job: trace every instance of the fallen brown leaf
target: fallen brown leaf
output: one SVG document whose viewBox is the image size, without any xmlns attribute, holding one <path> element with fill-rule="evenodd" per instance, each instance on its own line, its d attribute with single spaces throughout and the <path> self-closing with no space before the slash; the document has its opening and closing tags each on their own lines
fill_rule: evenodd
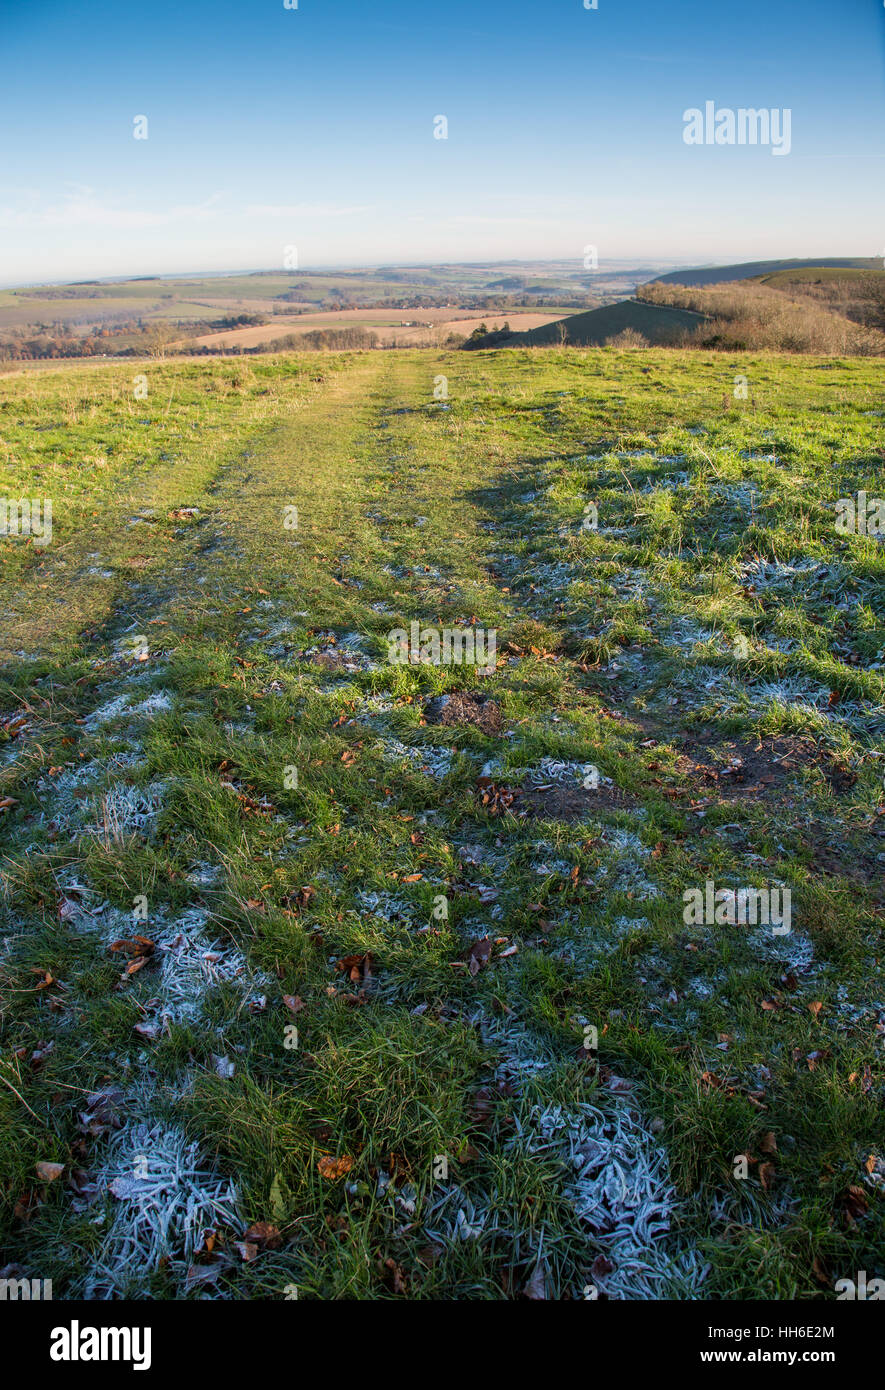
<svg viewBox="0 0 885 1390">
<path fill-rule="evenodd" d="M 539 1258 L 532 1274 L 523 1289 L 523 1293 L 526 1298 L 536 1301 L 546 1301 L 547 1297 L 544 1266 Z"/>
<path fill-rule="evenodd" d="M 244 1239 L 253 1244 L 261 1250 L 276 1250 L 282 1245 L 282 1237 L 278 1228 L 272 1224 L 264 1221 L 260 1221 L 252 1224 L 245 1233 Z"/>
<path fill-rule="evenodd" d="M 475 976 L 483 966 L 487 964 L 490 958 L 494 944 L 492 938 L 486 937 L 472 943 L 467 953 L 468 967 L 471 976 Z"/>
<path fill-rule="evenodd" d="M 336 1158 L 330 1155 L 324 1155 L 318 1159 L 318 1169 L 322 1177 L 333 1182 L 345 1176 L 352 1169 L 354 1161 L 352 1157 L 345 1155 Z"/>
<path fill-rule="evenodd" d="M 35 1165 L 36 1176 L 42 1181 L 47 1182 L 54 1182 L 61 1176 L 65 1168 L 64 1164 L 47 1161 L 38 1161 Z"/>
</svg>

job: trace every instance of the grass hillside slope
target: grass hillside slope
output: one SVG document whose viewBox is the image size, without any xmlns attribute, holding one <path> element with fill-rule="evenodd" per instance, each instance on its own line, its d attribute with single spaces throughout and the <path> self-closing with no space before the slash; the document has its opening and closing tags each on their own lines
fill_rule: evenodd
<svg viewBox="0 0 885 1390">
<path fill-rule="evenodd" d="M 882 258 L 846 257 L 848 258 L 794 259 L 750 262 L 731 265 L 681 269 L 660 275 L 652 283 L 692 286 L 719 284 L 774 274 L 781 271 L 791 274 L 806 268 L 852 268 L 860 270 L 882 270 Z"/>
<path fill-rule="evenodd" d="M 572 315 L 527 332 L 496 333 L 470 340 L 463 346 L 470 349 L 492 345 L 507 347 L 546 346 L 561 346 L 564 342 L 571 346 L 600 347 L 624 333 L 639 335 L 650 345 L 675 344 L 707 321 L 704 315 L 685 309 L 650 304 L 632 299 L 593 310 Z"/>
</svg>

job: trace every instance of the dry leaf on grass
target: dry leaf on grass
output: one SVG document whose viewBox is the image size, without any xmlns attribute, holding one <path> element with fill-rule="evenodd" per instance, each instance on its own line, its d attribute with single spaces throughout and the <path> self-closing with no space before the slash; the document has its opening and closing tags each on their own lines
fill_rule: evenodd
<svg viewBox="0 0 885 1390">
<path fill-rule="evenodd" d="M 352 1157 L 345 1155 L 337 1158 L 331 1155 L 324 1155 L 318 1159 L 318 1169 L 321 1176 L 329 1181 L 335 1181 L 345 1176 L 352 1169 L 354 1161 Z"/>
<path fill-rule="evenodd" d="M 849 1224 L 853 1224 L 866 1215 L 869 1208 L 868 1200 L 865 1192 L 860 1186 L 851 1185 L 841 1199 L 842 1210 Z"/>
<path fill-rule="evenodd" d="M 526 1298 L 536 1301 L 547 1301 L 547 1296 L 545 1278 L 545 1268 L 539 1259 L 532 1274 L 523 1289 L 523 1293 Z"/>
<path fill-rule="evenodd" d="M 472 943 L 467 953 L 469 974 L 474 977 L 483 966 L 487 964 L 490 958 L 494 943 L 491 937 L 486 937 Z"/>
<path fill-rule="evenodd" d="M 55 1182 L 63 1173 L 65 1168 L 64 1164 L 47 1161 L 38 1161 L 35 1165 L 36 1176 L 42 1181 L 47 1182 Z"/>
<path fill-rule="evenodd" d="M 257 1246 L 259 1250 L 276 1250 L 282 1245 L 282 1237 L 277 1226 L 265 1221 L 259 1221 L 252 1224 L 244 1234 L 244 1239 Z"/>
<path fill-rule="evenodd" d="M 402 1296 L 407 1293 L 407 1288 L 404 1270 L 398 1265 L 394 1259 L 388 1257 L 384 1262 L 384 1269 L 386 1273 L 386 1281 L 394 1295 Z"/>
</svg>

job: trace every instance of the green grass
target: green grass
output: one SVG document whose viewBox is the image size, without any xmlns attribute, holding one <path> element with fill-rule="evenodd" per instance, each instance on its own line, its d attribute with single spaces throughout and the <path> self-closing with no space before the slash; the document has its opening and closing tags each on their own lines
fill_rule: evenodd
<svg viewBox="0 0 885 1390">
<path fill-rule="evenodd" d="M 0 679 L 0 887 L 0 1259 L 54 1282 L 55 1297 L 127 1293 L 142 1297 L 502 1299 L 542 1286 L 548 1297 L 760 1298 L 831 1298 L 837 1278 L 885 1274 L 882 1186 L 882 925 L 885 552 L 875 539 L 835 531 L 835 501 L 881 485 L 882 413 L 877 367 L 864 361 L 697 353 L 389 353 L 63 370 L 0 380 L 0 495 L 53 497 L 53 543 L 0 540 L 4 667 Z M 386 634 L 417 619 L 424 628 L 472 623 L 497 631 L 498 667 L 487 678 L 461 666 L 390 665 Z M 706 882 L 791 889 L 791 934 L 683 921 L 683 892 Z M 497 731 L 428 722 L 430 696 L 481 689 L 501 708 Z M 162 1253 L 150 1220 L 137 1222 L 138 1195 L 163 1173 L 164 1209 L 180 1198 Z M 487 762 L 494 786 L 521 791 L 507 807 L 477 784 Z M 490 936 L 492 953 L 471 973 L 470 945 Z M 42 1162 L 66 1165 L 56 1182 L 37 1177 Z M 735 377 L 748 377 L 752 402 L 733 398 Z M 147 400 L 131 395 L 137 371 L 148 374 Z M 589 764 L 601 774 L 597 793 L 580 785 Z M 439 375 L 448 378 L 447 409 L 433 395 Z"/>
</svg>

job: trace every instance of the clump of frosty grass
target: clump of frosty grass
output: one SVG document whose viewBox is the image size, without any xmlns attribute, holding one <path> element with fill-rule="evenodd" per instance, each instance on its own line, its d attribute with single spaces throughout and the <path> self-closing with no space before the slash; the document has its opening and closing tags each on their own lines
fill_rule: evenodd
<svg viewBox="0 0 885 1390">
<path fill-rule="evenodd" d="M 144 1295 L 162 1259 L 165 1273 L 183 1281 L 202 1234 L 223 1225 L 244 1228 L 234 1184 L 203 1164 L 196 1144 L 187 1142 L 183 1133 L 174 1127 L 141 1119 L 130 1122 L 111 1140 L 106 1160 L 96 1174 L 100 1189 L 106 1187 L 116 1206 L 108 1233 L 84 1283 L 83 1296 L 94 1300 Z"/>
<path fill-rule="evenodd" d="M 564 1192 L 579 1219 L 588 1227 L 614 1269 L 593 1279 L 600 1292 L 621 1300 L 663 1299 L 679 1291 L 695 1297 L 707 1271 L 693 1250 L 674 1248 L 671 1226 L 677 1198 L 670 1179 L 668 1158 L 632 1105 L 619 1101 L 605 1111 L 593 1105 L 533 1107 L 527 1125 L 520 1126 L 519 1140 L 530 1154 L 553 1151 L 564 1159 L 575 1176 L 566 1182 Z"/>
<path fill-rule="evenodd" d="M 151 693 L 139 703 L 133 705 L 131 696 L 127 691 L 115 697 L 92 712 L 88 719 L 87 724 L 103 726 L 111 723 L 124 716 L 129 719 L 151 719 L 157 714 L 166 712 L 173 706 L 168 692 L 161 690 Z"/>
<path fill-rule="evenodd" d="M 408 764 L 410 770 L 417 771 L 434 778 L 444 778 L 451 771 L 454 749 L 447 747 L 435 747 L 431 745 L 409 746 L 394 738 L 382 738 L 376 745 L 385 761 L 392 764 Z"/>
<path fill-rule="evenodd" d="M 629 1083 L 612 1077 L 612 1093 L 600 1093 L 596 1103 L 533 1105 L 514 1112 L 516 1132 L 507 1147 L 530 1156 L 543 1154 L 559 1161 L 563 1174 L 561 1193 L 587 1237 L 587 1266 L 595 1293 L 575 1289 L 576 1297 L 598 1296 L 631 1301 L 698 1296 L 709 1271 L 694 1248 L 674 1231 L 679 1214 L 679 1202 L 671 1180 L 668 1155 L 642 1117 L 634 1098 L 625 1093 Z M 497 1194 L 470 1193 L 455 1183 L 435 1188 L 425 1228 L 428 1236 L 445 1244 L 492 1238 L 498 1233 L 517 1235 L 507 1227 L 507 1203 Z M 496 1076 L 515 1083 L 519 1090 L 558 1064 L 544 1041 L 522 1026 L 504 1025 L 480 1013 L 476 1017 L 485 1043 L 504 1052 Z M 541 1263 L 543 1255 L 542 1243 L 520 1254 Z"/>
</svg>

